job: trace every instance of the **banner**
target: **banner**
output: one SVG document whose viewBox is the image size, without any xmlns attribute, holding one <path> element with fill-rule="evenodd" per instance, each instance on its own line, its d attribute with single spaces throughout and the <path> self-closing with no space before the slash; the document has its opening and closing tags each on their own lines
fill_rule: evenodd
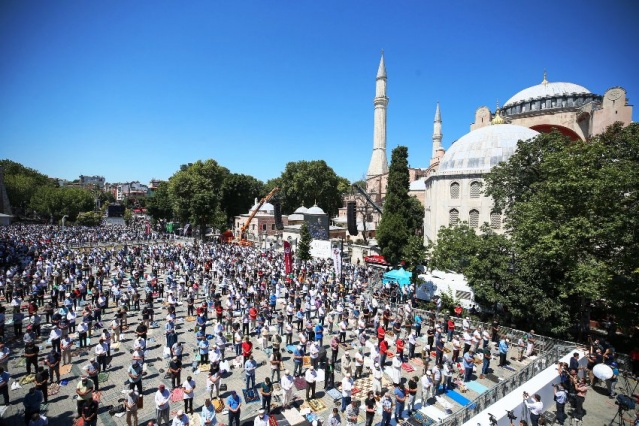
<svg viewBox="0 0 639 426">
<path fill-rule="evenodd" d="M 336 247 L 332 249 L 332 259 L 333 261 L 336 278 L 339 278 L 341 275 L 341 269 L 342 265 L 341 252 L 340 248 Z"/>
<path fill-rule="evenodd" d="M 287 241 L 283 241 L 284 251 L 285 273 L 287 275 L 289 275 L 292 271 L 292 259 L 291 246 L 289 242 Z"/>
</svg>

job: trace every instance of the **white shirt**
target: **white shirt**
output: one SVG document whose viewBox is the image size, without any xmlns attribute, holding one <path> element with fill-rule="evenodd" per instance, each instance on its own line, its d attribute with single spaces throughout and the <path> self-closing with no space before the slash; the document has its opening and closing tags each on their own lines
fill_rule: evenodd
<svg viewBox="0 0 639 426">
<path fill-rule="evenodd" d="M 255 417 L 254 422 L 254 426 L 268 426 L 269 422 L 269 418 L 267 415 L 263 415 L 262 417 L 259 416 Z"/>
<path fill-rule="evenodd" d="M 194 396 L 194 390 L 196 386 L 196 385 L 195 381 L 191 380 L 192 381 L 186 380 L 185 380 L 182 385 L 184 389 L 184 399 L 192 399 Z"/>
<path fill-rule="evenodd" d="M 155 394 L 155 399 L 156 407 L 159 409 L 165 409 L 169 408 L 170 397 L 170 393 L 167 389 L 163 389 L 165 390 L 163 391 L 158 390 Z"/>
<path fill-rule="evenodd" d="M 286 391 L 288 391 L 292 389 L 293 385 L 293 380 L 292 376 L 290 376 L 284 375 L 281 380 L 281 387 Z"/>
<path fill-rule="evenodd" d="M 530 400 L 534 402 L 532 402 L 524 401 L 525 405 L 530 409 L 531 414 L 536 415 L 540 415 L 543 411 L 543 402 L 539 401 L 539 402 L 533 399 Z"/>
<path fill-rule="evenodd" d="M 353 385 L 353 381 L 347 377 L 342 378 L 342 395 L 343 397 L 347 397 L 351 396 L 352 392 Z"/>
<path fill-rule="evenodd" d="M 312 383 L 316 382 L 317 378 L 317 373 L 315 370 L 307 369 L 305 373 L 305 379 L 308 383 Z"/>
</svg>

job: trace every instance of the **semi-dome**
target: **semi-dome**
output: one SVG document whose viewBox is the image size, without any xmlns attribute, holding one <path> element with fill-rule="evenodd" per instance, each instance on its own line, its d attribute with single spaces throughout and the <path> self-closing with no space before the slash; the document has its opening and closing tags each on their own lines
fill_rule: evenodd
<svg viewBox="0 0 639 426">
<path fill-rule="evenodd" d="M 302 206 L 300 206 L 300 207 L 296 209 L 294 213 L 297 214 L 303 214 L 307 212 L 309 210 L 306 207 Z"/>
<path fill-rule="evenodd" d="M 573 83 L 565 82 L 549 82 L 544 79 L 542 83 L 522 90 L 510 98 L 504 105 L 505 107 L 532 99 L 540 99 L 556 97 L 568 95 L 575 93 L 578 94 L 592 94 L 589 90 L 582 86 Z"/>
<path fill-rule="evenodd" d="M 306 212 L 306 214 L 317 215 L 324 215 L 325 213 L 321 208 L 316 205 L 312 206 L 314 207 L 309 208 Z"/>
<path fill-rule="evenodd" d="M 526 127 L 509 124 L 502 124 L 482 127 L 465 135 L 455 142 L 445 153 L 440 162 L 437 172 L 442 174 L 480 172 L 486 172 L 500 162 L 508 160 L 516 150 L 518 141 L 531 139 L 538 135 L 536 131 Z"/>
</svg>

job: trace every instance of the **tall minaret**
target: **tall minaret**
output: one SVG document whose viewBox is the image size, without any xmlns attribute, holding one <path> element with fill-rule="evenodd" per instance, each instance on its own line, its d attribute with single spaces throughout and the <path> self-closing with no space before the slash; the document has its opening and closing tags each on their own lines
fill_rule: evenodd
<svg viewBox="0 0 639 426">
<path fill-rule="evenodd" d="M 388 165 L 386 151 L 386 110 L 388 102 L 386 95 L 386 90 L 387 78 L 384 60 L 383 50 L 376 79 L 376 95 L 374 101 L 374 132 L 373 151 L 367 174 L 367 180 L 383 175 L 388 173 Z"/>
<path fill-rule="evenodd" d="M 443 154 L 442 141 L 443 136 L 442 129 L 442 124 L 439 101 L 437 104 L 436 111 L 434 121 L 434 129 L 432 139 L 432 149 L 433 147 L 432 155 L 431 164 L 435 161 L 439 159 Z"/>
</svg>

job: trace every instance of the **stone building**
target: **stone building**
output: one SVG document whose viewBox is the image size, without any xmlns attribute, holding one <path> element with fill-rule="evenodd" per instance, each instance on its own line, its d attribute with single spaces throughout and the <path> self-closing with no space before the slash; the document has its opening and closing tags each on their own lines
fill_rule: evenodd
<svg viewBox="0 0 639 426">
<path fill-rule="evenodd" d="M 498 232 L 502 232 L 503 220 L 500 212 L 493 211 L 493 200 L 483 195 L 483 178 L 495 164 L 508 159 L 514 153 L 518 140 L 527 140 L 541 133 L 548 133 L 557 130 L 575 140 L 586 141 L 617 121 L 627 125 L 632 121 L 632 106 L 628 104 L 626 90 L 620 86 L 611 87 L 601 96 L 580 85 L 568 82 L 549 82 L 545 72 L 542 82 L 522 90 L 511 97 L 503 106 L 492 111 L 484 106 L 477 109 L 469 133 L 456 140 L 447 151 L 443 147 L 443 121 L 439 103 L 437 103 L 434 120 L 432 142 L 432 156 L 425 167 L 409 169 L 410 181 L 409 194 L 418 198 L 425 208 L 424 225 L 424 242 L 435 241 L 439 228 L 463 220 L 476 229 L 486 222 Z M 366 191 L 374 202 L 382 207 L 385 196 L 388 177 L 388 163 L 386 151 L 387 97 L 387 74 L 383 53 L 376 76 L 376 91 L 374 101 L 374 131 L 372 156 L 366 176 Z M 364 229 L 368 237 L 372 237 L 381 217 L 375 210 L 365 207 L 366 201 L 355 193 L 344 197 L 344 201 L 356 200 L 357 204 L 357 225 L 360 235 L 350 238 L 359 239 Z M 346 223 L 346 207 L 342 207 L 333 222 L 342 225 Z"/>
</svg>

